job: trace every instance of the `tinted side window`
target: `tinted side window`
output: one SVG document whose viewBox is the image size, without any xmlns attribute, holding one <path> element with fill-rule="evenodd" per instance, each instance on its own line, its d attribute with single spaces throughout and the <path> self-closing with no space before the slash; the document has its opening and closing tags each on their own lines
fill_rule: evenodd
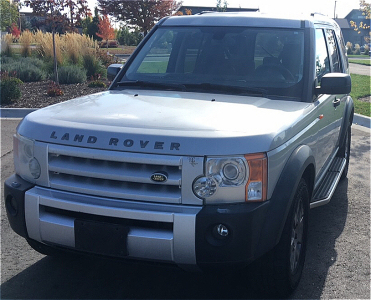
<svg viewBox="0 0 371 300">
<path fill-rule="evenodd" d="M 320 83 L 321 79 L 325 74 L 330 72 L 330 67 L 328 54 L 324 34 L 322 29 L 316 29 L 316 74 L 318 81 L 318 86 Z"/>
<path fill-rule="evenodd" d="M 339 56 L 339 50 L 337 44 L 337 42 L 335 37 L 335 33 L 334 31 L 330 29 L 326 29 L 326 35 L 328 46 L 329 53 L 332 63 L 332 72 L 342 72 L 341 67 Z"/>
</svg>

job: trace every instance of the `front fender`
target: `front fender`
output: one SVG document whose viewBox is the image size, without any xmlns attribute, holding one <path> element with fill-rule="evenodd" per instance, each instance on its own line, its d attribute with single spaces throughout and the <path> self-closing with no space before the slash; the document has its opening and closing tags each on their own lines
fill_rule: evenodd
<svg viewBox="0 0 371 300">
<path fill-rule="evenodd" d="M 315 171 L 315 160 L 311 149 L 305 145 L 301 145 L 295 149 L 289 158 L 281 174 L 274 190 L 272 196 L 269 200 L 269 207 L 266 214 L 264 224 L 261 232 L 256 254 L 257 257 L 273 248 L 279 241 L 289 212 L 300 180 L 304 174 L 309 177 L 306 179 L 313 182 L 308 182 L 308 185 L 312 188 Z"/>
</svg>

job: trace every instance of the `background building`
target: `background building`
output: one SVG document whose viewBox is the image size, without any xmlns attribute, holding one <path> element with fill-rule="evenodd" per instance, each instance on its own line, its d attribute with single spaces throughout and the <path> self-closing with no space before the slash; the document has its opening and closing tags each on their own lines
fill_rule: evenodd
<svg viewBox="0 0 371 300">
<path fill-rule="evenodd" d="M 370 28 L 366 29 L 361 29 L 359 34 L 353 27 L 352 28 L 350 22 L 353 21 L 357 23 L 358 24 L 361 22 L 366 23 L 370 26 L 370 19 L 366 19 L 366 17 L 361 10 L 357 9 L 353 9 L 345 18 L 341 19 L 338 18 L 334 20 L 339 24 L 339 25 L 342 30 L 343 35 L 344 37 L 345 43 L 350 42 L 354 45 L 358 44 L 361 46 L 367 43 L 365 39 L 365 37 L 369 37 Z"/>
</svg>

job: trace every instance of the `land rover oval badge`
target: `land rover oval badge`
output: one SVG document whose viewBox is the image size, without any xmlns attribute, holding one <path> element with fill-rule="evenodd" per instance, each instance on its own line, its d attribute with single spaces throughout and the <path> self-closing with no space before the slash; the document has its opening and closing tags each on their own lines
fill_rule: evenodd
<svg viewBox="0 0 371 300">
<path fill-rule="evenodd" d="M 168 174 L 165 172 L 156 172 L 152 174 L 150 178 L 152 181 L 161 183 L 166 182 L 168 178 Z"/>
</svg>

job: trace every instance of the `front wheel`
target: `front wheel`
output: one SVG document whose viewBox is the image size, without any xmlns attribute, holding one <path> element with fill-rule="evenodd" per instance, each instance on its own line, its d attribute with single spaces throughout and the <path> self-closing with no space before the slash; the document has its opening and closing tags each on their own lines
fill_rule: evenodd
<svg viewBox="0 0 371 300">
<path fill-rule="evenodd" d="M 298 187 L 279 242 L 276 247 L 260 259 L 253 267 L 253 274 L 249 274 L 255 277 L 253 280 L 256 285 L 263 294 L 268 297 L 287 297 L 295 290 L 299 283 L 303 270 L 306 252 L 307 244 L 309 209 L 309 191 L 306 181 L 302 178 L 299 183 Z"/>
</svg>

